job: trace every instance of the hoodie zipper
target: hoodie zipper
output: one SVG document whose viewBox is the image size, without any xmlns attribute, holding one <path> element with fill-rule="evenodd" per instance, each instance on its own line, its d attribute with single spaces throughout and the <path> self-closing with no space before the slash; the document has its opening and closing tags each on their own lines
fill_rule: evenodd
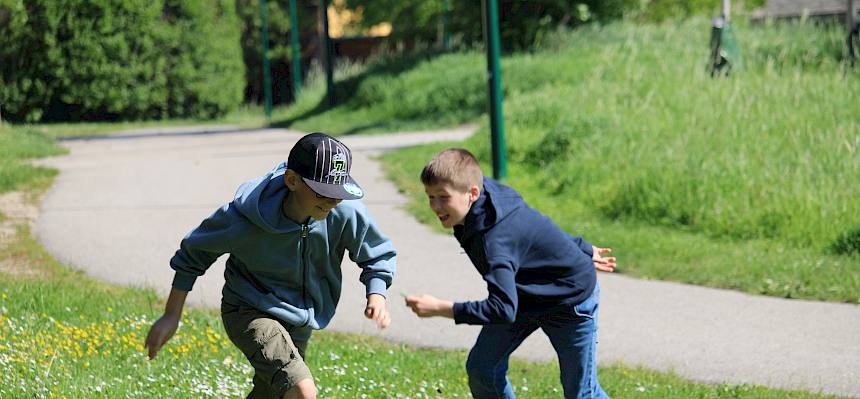
<svg viewBox="0 0 860 399">
<path fill-rule="evenodd" d="M 307 239 L 309 231 L 309 227 L 307 223 L 301 225 L 301 248 L 300 248 L 302 268 L 302 296 L 303 306 L 307 308 L 307 283 L 308 267 L 308 263 L 306 258 L 305 249 L 307 245 Z M 304 325 L 306 325 L 310 322 L 308 313 Z"/>
</svg>

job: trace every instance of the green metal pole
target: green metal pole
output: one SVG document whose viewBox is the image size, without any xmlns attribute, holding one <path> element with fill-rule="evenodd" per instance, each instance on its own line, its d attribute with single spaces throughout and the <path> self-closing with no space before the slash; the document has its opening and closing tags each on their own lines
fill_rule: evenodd
<svg viewBox="0 0 860 399">
<path fill-rule="evenodd" d="M 301 90 L 302 81 L 301 72 L 301 66 L 300 59 L 301 55 L 300 48 L 296 0 L 289 0 L 291 32 L 291 50 L 293 83 L 294 93 L 294 100 L 298 100 Z"/>
<path fill-rule="evenodd" d="M 497 0 L 484 0 L 485 32 L 485 43 L 487 50 L 487 61 L 490 102 L 490 116 L 493 174 L 495 179 L 503 179 L 507 177 L 506 149 L 504 135 L 504 119 L 502 105 L 500 58 L 500 42 L 498 20 L 498 9 Z"/>
<path fill-rule="evenodd" d="M 442 28 L 443 32 L 443 48 L 446 52 L 450 50 L 450 32 L 449 25 L 450 11 L 449 0 L 443 0 Z"/>
<path fill-rule="evenodd" d="M 271 76 L 268 53 L 269 42 L 268 39 L 268 21 L 266 0 L 260 0 L 261 34 L 262 40 L 262 58 L 263 80 L 263 86 L 265 106 L 266 119 L 271 120 L 272 107 Z"/>
<path fill-rule="evenodd" d="M 328 106 L 332 108 L 335 104 L 334 82 L 333 75 L 333 51 L 330 37 L 329 36 L 329 25 L 327 12 L 329 3 L 329 0 L 321 0 L 322 7 L 321 11 L 323 24 L 322 31 L 324 67 L 326 71 L 326 78 L 327 90 L 326 94 Z"/>
</svg>

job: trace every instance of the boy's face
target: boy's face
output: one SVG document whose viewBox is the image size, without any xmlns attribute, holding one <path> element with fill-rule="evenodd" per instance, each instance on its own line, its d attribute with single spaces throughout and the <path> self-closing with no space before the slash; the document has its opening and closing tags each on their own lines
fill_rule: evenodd
<svg viewBox="0 0 860 399">
<path fill-rule="evenodd" d="M 292 193 L 287 198 L 285 206 L 285 214 L 296 222 L 302 223 L 306 221 L 308 217 L 318 220 L 323 220 L 333 208 L 343 200 L 324 197 L 317 194 L 302 180 L 301 176 L 290 170 L 285 173 L 285 183 Z"/>
<path fill-rule="evenodd" d="M 425 191 L 428 197 L 429 205 L 440 221 L 445 228 L 452 228 L 457 225 L 462 225 L 471 206 L 478 198 L 480 194 L 480 189 L 474 185 L 467 191 L 458 190 L 448 183 L 443 182 L 430 185 L 425 185 Z"/>
</svg>

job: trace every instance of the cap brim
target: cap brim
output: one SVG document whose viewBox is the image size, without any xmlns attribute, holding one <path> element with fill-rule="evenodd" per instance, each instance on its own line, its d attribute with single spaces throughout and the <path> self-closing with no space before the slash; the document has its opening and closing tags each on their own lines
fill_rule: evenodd
<svg viewBox="0 0 860 399">
<path fill-rule="evenodd" d="M 308 186 L 317 194 L 330 198 L 346 200 L 353 200 L 362 198 L 365 195 L 363 189 L 359 186 L 355 180 L 350 177 L 346 177 L 346 183 L 342 184 L 328 184 L 319 182 L 303 177 L 303 179 Z"/>
</svg>

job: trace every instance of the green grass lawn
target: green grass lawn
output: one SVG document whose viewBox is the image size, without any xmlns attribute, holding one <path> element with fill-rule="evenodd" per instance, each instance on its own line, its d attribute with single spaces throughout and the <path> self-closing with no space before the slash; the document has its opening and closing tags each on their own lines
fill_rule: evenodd
<svg viewBox="0 0 860 399">
<path fill-rule="evenodd" d="M 97 281 L 57 263 L 21 228 L 16 241 L 0 251 L 0 258 L 13 260 L 22 268 L 0 271 L 0 383 L 0 397 L 69 398 L 105 397 L 110 398 L 242 398 L 249 390 L 252 372 L 241 353 L 229 343 L 216 311 L 187 309 L 180 330 L 153 361 L 146 360 L 143 342 L 150 325 L 159 315 L 164 303 L 150 290 L 122 288 Z M 426 398 L 469 398 L 463 367 L 467 352 L 419 349 L 356 335 L 321 332 L 314 334 L 308 353 L 308 361 L 323 398 Z M 611 396 L 670 399 L 707 398 L 823 398 L 828 396 L 747 386 L 696 384 L 671 374 L 613 365 L 599 370 L 602 385 Z M 548 398 L 561 396 L 557 364 L 513 361 L 509 375 L 520 397 Z"/>
</svg>

